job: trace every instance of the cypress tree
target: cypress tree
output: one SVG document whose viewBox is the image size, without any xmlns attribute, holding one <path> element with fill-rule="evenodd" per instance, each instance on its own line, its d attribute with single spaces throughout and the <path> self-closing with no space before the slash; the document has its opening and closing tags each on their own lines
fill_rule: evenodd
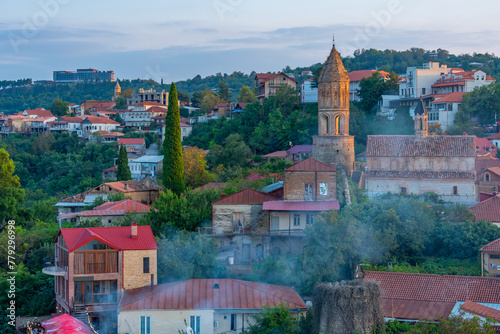
<svg viewBox="0 0 500 334">
<path fill-rule="evenodd" d="M 180 114 L 177 93 L 175 84 L 172 82 L 169 93 L 168 108 L 165 123 L 165 136 L 163 144 L 164 149 L 163 170 L 163 184 L 165 188 L 169 189 L 174 193 L 179 195 L 183 192 L 185 187 L 184 174 L 184 170 L 182 154 L 181 132 L 180 125 Z"/>
<path fill-rule="evenodd" d="M 128 164 L 128 158 L 125 146 L 121 143 L 120 147 L 118 159 L 117 164 L 117 181 L 124 181 L 131 180 L 131 173 Z"/>
</svg>

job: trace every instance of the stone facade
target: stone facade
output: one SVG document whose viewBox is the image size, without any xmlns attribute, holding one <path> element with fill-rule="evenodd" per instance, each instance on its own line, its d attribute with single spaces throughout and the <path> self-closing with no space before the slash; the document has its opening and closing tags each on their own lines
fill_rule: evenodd
<svg viewBox="0 0 500 334">
<path fill-rule="evenodd" d="M 488 169 L 481 172 L 477 175 L 477 180 L 478 188 L 479 192 L 488 193 L 499 192 L 500 176 L 496 173 L 500 172 L 500 168 L 499 167 L 491 169 L 493 170 Z"/>
<path fill-rule="evenodd" d="M 151 285 L 152 277 L 156 286 L 157 282 L 157 250 L 130 250 L 123 252 L 123 272 L 127 274 L 123 274 L 123 288 L 124 290 L 147 286 Z M 143 259 L 149 256 L 149 273 L 144 273 Z"/>
<path fill-rule="evenodd" d="M 344 172 L 348 175 L 352 174 L 354 167 L 354 137 L 349 136 L 349 78 L 339 55 L 334 46 L 320 73 L 318 81 L 318 136 L 313 136 L 313 157 L 318 160 L 328 164 L 335 163 L 338 169 Z"/>
<path fill-rule="evenodd" d="M 312 200 L 317 201 L 336 200 L 336 171 L 326 172 L 313 172 L 311 171 L 307 172 L 285 171 L 284 194 L 284 201 L 299 201 Z M 312 193 L 308 194 L 307 193 L 306 185 L 311 184 Z"/>
</svg>

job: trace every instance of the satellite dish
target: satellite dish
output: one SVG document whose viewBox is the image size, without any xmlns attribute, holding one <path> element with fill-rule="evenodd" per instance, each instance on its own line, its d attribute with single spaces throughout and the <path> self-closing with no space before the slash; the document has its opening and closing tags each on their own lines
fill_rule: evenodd
<svg viewBox="0 0 500 334">
<path fill-rule="evenodd" d="M 194 330 L 190 327 L 187 327 L 186 332 L 188 334 L 194 334 Z"/>
<path fill-rule="evenodd" d="M 314 304 L 310 301 L 308 301 L 307 300 L 306 305 L 307 308 L 311 308 L 313 305 Z"/>
</svg>

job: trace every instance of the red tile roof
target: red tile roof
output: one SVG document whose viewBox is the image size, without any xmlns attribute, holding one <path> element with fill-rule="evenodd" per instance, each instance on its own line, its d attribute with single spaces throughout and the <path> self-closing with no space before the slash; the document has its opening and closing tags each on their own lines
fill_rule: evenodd
<svg viewBox="0 0 500 334">
<path fill-rule="evenodd" d="M 432 102 L 431 103 L 431 104 L 448 103 L 459 102 L 463 102 L 463 95 L 467 93 L 465 92 L 453 92 L 455 93 L 447 94 L 446 94 L 442 97 Z"/>
<path fill-rule="evenodd" d="M 141 203 L 130 199 L 125 199 L 120 201 L 114 202 L 107 202 L 96 207 L 92 210 L 122 210 L 127 213 L 134 212 L 141 213 L 145 213 L 150 212 L 151 208 L 147 205 Z"/>
<path fill-rule="evenodd" d="M 479 203 L 473 205 L 467 208 L 475 215 L 475 221 L 479 221 L 486 220 L 492 222 L 500 223 L 500 197 L 495 196 L 491 198 Z"/>
<path fill-rule="evenodd" d="M 487 172 L 488 171 L 499 176 L 500 176 L 500 167 L 496 166 L 495 167 L 491 167 L 487 168 Z"/>
<path fill-rule="evenodd" d="M 126 290 L 120 303 L 119 307 L 121 311 L 126 311 L 150 309 L 175 310 L 204 309 L 228 309 L 259 310 L 265 306 L 272 307 L 287 304 L 288 308 L 305 310 L 306 306 L 301 298 L 293 289 L 289 287 L 232 279 L 192 279 L 156 285 L 152 287 L 146 287 Z"/>
<path fill-rule="evenodd" d="M 54 115 L 49 111 L 51 110 L 46 110 L 43 108 L 38 108 L 34 109 L 28 109 L 23 112 L 25 112 L 29 115 L 31 116 L 36 115 L 39 117 L 54 117 Z"/>
<path fill-rule="evenodd" d="M 398 157 L 402 156 L 413 157 L 417 156 L 438 157 L 445 157 L 449 156 L 458 157 L 475 157 L 476 153 L 475 136 L 458 136 L 444 135 L 428 136 L 419 140 L 414 135 L 369 135 L 367 142 L 367 157 Z"/>
<path fill-rule="evenodd" d="M 118 142 L 119 145 L 123 144 L 124 145 L 145 145 L 145 139 L 143 138 L 120 138 Z"/>
<path fill-rule="evenodd" d="M 87 116 L 85 119 L 89 121 L 90 123 L 95 124 L 114 124 L 119 125 L 121 124 L 113 120 L 103 117 L 91 116 Z"/>
<path fill-rule="evenodd" d="M 131 226 L 125 226 L 123 227 L 100 227 L 78 228 L 73 228 L 61 229 L 56 237 L 56 241 L 59 236 L 62 235 L 67 246 L 69 252 L 71 252 L 85 244 L 93 240 L 97 240 L 119 250 L 153 250 L 158 248 L 150 226 L 137 226 L 137 238 L 131 238 Z"/>
<path fill-rule="evenodd" d="M 500 132 L 496 132 L 498 133 L 495 133 L 487 137 L 485 137 L 489 140 L 494 140 L 492 139 L 500 140 Z"/>
<path fill-rule="evenodd" d="M 486 138 L 476 138 L 476 145 L 477 153 L 481 153 L 496 152 L 497 147 Z"/>
<path fill-rule="evenodd" d="M 500 279 L 492 277 L 460 276 L 458 275 L 442 275 L 409 273 L 387 272 L 364 271 L 364 279 L 378 281 L 381 285 L 383 298 L 406 300 L 432 301 L 439 302 L 449 302 L 454 303 L 458 301 L 464 301 L 469 300 L 484 303 L 500 303 Z"/>
<path fill-rule="evenodd" d="M 280 73 L 258 73 L 257 72 L 256 77 L 259 81 L 259 85 L 264 85 L 265 83 L 266 82 L 275 77 L 281 75 L 281 74 L 297 83 L 297 81 L 293 78 L 282 72 L 278 72 Z"/>
<path fill-rule="evenodd" d="M 453 302 L 427 301 L 399 299 L 383 298 L 383 305 L 384 317 L 405 320 L 418 320 L 422 319 L 431 320 L 438 320 L 442 317 L 447 318 L 450 314 L 454 307 L 455 303 Z"/>
<path fill-rule="evenodd" d="M 286 158 L 287 156 L 287 151 L 276 151 L 262 156 L 262 158 Z"/>
<path fill-rule="evenodd" d="M 498 322 L 500 321 L 500 310 L 499 310 L 483 305 L 467 300 L 460 307 L 460 309 L 470 313 L 472 313 L 481 317 L 486 318 L 490 318 Z"/>
<path fill-rule="evenodd" d="M 272 201 L 277 200 L 277 198 L 257 191 L 252 189 L 245 189 L 233 194 L 222 197 L 219 199 L 214 201 L 212 205 L 225 204 L 262 204 L 267 201 Z"/>
<path fill-rule="evenodd" d="M 371 77 L 376 71 L 377 70 L 359 70 L 357 71 L 353 71 L 348 73 L 349 78 L 351 82 L 356 81 L 361 81 L 361 79 Z M 378 71 L 379 72 L 381 77 L 384 78 L 390 75 L 391 74 L 385 71 Z"/>
<path fill-rule="evenodd" d="M 333 166 L 324 163 L 317 160 L 313 158 L 308 158 L 308 159 L 298 162 L 291 166 L 285 169 L 285 172 L 304 172 L 302 171 L 309 172 L 335 172 L 336 168 Z"/>
<path fill-rule="evenodd" d="M 117 166 L 113 166 L 108 168 L 107 168 L 103 170 L 103 172 L 112 171 L 117 171 Z"/>
<path fill-rule="evenodd" d="M 500 238 L 491 242 L 484 246 L 479 250 L 483 251 L 500 251 Z"/>
<path fill-rule="evenodd" d="M 494 158 L 485 159 L 480 157 L 476 157 L 475 162 L 475 169 L 476 173 L 478 173 L 490 167 L 500 167 L 500 159 Z"/>
<path fill-rule="evenodd" d="M 139 181 L 133 180 L 125 181 L 121 181 L 105 183 L 107 185 L 111 188 L 124 193 L 137 191 L 152 190 L 159 190 L 162 188 L 158 184 L 154 182 L 151 186 L 147 186 L 143 178 L 143 180 Z"/>
<path fill-rule="evenodd" d="M 332 201 L 279 201 L 263 202 L 263 210 L 276 211 L 321 211 L 338 210 L 340 209 L 338 200 L 334 200 Z"/>
</svg>

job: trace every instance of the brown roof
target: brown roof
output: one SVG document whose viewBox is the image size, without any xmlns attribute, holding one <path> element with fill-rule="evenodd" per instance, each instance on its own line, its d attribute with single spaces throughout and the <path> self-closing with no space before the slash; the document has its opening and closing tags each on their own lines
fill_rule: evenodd
<svg viewBox="0 0 500 334">
<path fill-rule="evenodd" d="M 35 109 L 28 110 L 30 109 L 25 110 L 25 112 L 29 115 L 36 115 L 40 117 L 54 117 L 54 115 L 49 111 L 51 110 L 46 110 L 43 108 L 37 108 Z"/>
<path fill-rule="evenodd" d="M 114 124 L 119 125 L 121 124 L 113 120 L 104 117 L 90 116 L 89 116 L 84 119 L 90 122 L 90 123 L 97 124 Z"/>
<path fill-rule="evenodd" d="M 287 151 L 276 151 L 262 156 L 262 158 L 286 158 L 287 156 Z"/>
<path fill-rule="evenodd" d="M 434 179 L 475 179 L 475 173 L 471 172 L 465 172 L 443 171 L 438 172 L 430 171 L 392 171 L 374 170 L 370 170 L 365 172 L 365 177 L 377 177 L 400 178 L 411 178 Z"/>
<path fill-rule="evenodd" d="M 264 83 L 277 76 L 282 75 L 296 82 L 297 84 L 297 81 L 293 78 L 282 72 L 278 72 L 280 73 L 258 73 L 257 72 L 256 77 L 259 81 L 259 85 L 264 85 Z"/>
<path fill-rule="evenodd" d="M 126 290 L 120 303 L 120 311 L 126 311 L 150 309 L 173 310 L 200 309 L 261 309 L 265 306 L 272 307 L 285 304 L 292 309 L 306 309 L 304 302 L 298 294 L 290 287 L 231 279 L 192 279 L 156 285 L 152 287 L 145 287 Z"/>
<path fill-rule="evenodd" d="M 355 81 L 361 81 L 361 79 L 370 77 L 374 74 L 372 73 L 378 72 L 375 70 L 356 70 L 358 71 L 353 71 L 348 73 L 349 80 L 352 82 Z M 378 71 L 380 75 L 381 78 L 385 78 L 389 76 L 391 74 L 385 71 Z"/>
<path fill-rule="evenodd" d="M 263 204 L 264 202 L 277 200 L 277 198 L 257 191 L 252 189 L 245 189 L 239 192 L 226 196 L 222 197 L 219 199 L 214 201 L 213 204 Z"/>
<path fill-rule="evenodd" d="M 80 123 L 84 120 L 82 118 L 76 117 L 63 116 L 58 119 L 61 120 L 61 119 L 69 123 Z"/>
<path fill-rule="evenodd" d="M 145 145 L 145 139 L 143 138 L 120 138 L 118 142 L 119 145 L 123 144 L 124 145 Z"/>
<path fill-rule="evenodd" d="M 342 62 L 341 58 L 334 45 L 333 46 L 331 52 L 325 62 L 323 67 L 320 72 L 318 80 L 318 84 L 323 83 L 336 82 L 340 81 L 349 82 L 349 77 L 347 72 Z"/>
<path fill-rule="evenodd" d="M 495 133 L 487 137 L 488 140 L 491 140 L 495 139 L 499 140 L 500 138 L 500 132 L 496 132 L 498 133 Z"/>
<path fill-rule="evenodd" d="M 130 192 L 148 190 L 159 190 L 162 188 L 156 182 L 152 182 L 152 186 L 147 186 L 146 182 L 143 182 L 134 180 L 130 180 L 128 181 L 120 181 L 116 182 L 104 183 L 107 185 L 111 188 L 117 190 L 121 192 Z M 126 190 L 125 186 L 126 184 L 128 188 Z"/>
<path fill-rule="evenodd" d="M 447 318 L 450 314 L 454 307 L 455 303 L 453 302 L 426 301 L 416 300 L 396 299 L 384 298 L 383 305 L 384 317 L 397 319 L 414 320 L 424 319 L 429 320 L 438 320 L 442 317 Z"/>
<path fill-rule="evenodd" d="M 500 176 L 500 167 L 494 166 L 496 167 L 493 167 L 487 168 L 487 172 L 488 171 L 499 176 Z"/>
<path fill-rule="evenodd" d="M 500 251 L 500 238 L 491 242 L 484 246 L 479 250 L 483 251 Z"/>
<path fill-rule="evenodd" d="M 367 157 L 397 157 L 402 156 L 413 157 L 417 156 L 438 157 L 445 156 L 458 157 L 476 157 L 475 146 L 475 136 L 450 136 L 446 135 L 440 136 L 430 136 L 417 140 L 417 137 L 412 135 L 369 135 L 367 142 Z"/>
<path fill-rule="evenodd" d="M 472 313 L 481 317 L 486 318 L 490 318 L 496 321 L 500 321 L 500 310 L 499 310 L 483 305 L 467 300 L 460 307 L 460 309 L 470 313 Z"/>
<path fill-rule="evenodd" d="M 475 169 L 476 173 L 478 173 L 485 169 L 492 167 L 500 167 L 500 159 L 493 158 L 485 159 L 484 159 L 480 157 L 476 157 L 475 162 Z"/>
<path fill-rule="evenodd" d="M 459 102 L 463 102 L 463 95 L 467 92 L 452 92 L 454 93 L 446 94 L 442 97 L 430 103 L 432 104 L 447 103 Z"/>
<path fill-rule="evenodd" d="M 291 166 L 285 169 L 286 172 L 295 172 L 302 171 L 309 172 L 313 171 L 320 172 L 335 172 L 336 168 L 333 166 L 324 163 L 317 160 L 313 158 L 308 158 L 308 159 L 298 162 Z"/>
<path fill-rule="evenodd" d="M 383 298 L 393 299 L 426 301 L 445 302 L 449 302 L 454 303 L 458 301 L 464 301 L 469 300 L 484 303 L 500 303 L 500 279 L 492 277 L 460 276 L 458 275 L 442 275 L 409 273 L 387 272 L 364 271 L 364 279 L 377 281 L 381 284 Z"/>
<path fill-rule="evenodd" d="M 473 212 L 475 216 L 475 221 L 479 221 L 486 220 L 492 222 L 500 222 L 500 199 L 498 196 L 494 196 L 494 197 L 468 207 L 469 211 Z"/>
</svg>

